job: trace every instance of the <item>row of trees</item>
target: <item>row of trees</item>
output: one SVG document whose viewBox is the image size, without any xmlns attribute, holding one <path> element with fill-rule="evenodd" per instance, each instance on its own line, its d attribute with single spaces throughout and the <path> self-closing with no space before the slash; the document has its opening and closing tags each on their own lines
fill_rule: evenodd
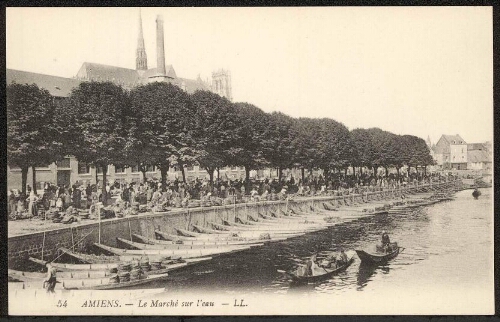
<svg viewBox="0 0 500 322">
<path fill-rule="evenodd" d="M 207 170 L 212 183 L 214 171 L 227 166 L 241 166 L 245 168 L 247 183 L 251 170 L 267 167 L 278 168 L 281 180 L 282 169 L 301 168 L 303 177 L 305 169 L 321 169 L 326 172 L 345 170 L 349 167 L 369 167 L 375 171 L 380 167 L 396 167 L 397 171 L 404 165 L 416 167 L 432 164 L 432 159 L 424 139 L 408 135 L 399 136 L 376 128 L 348 130 L 343 124 L 327 118 L 293 118 L 280 112 L 266 113 L 257 107 L 247 103 L 232 103 L 219 95 L 206 91 L 198 91 L 190 95 L 176 86 L 168 83 L 153 83 L 137 87 L 129 91 L 109 82 L 83 82 L 65 99 L 54 99 L 49 92 L 34 85 L 12 84 L 7 86 L 8 148 L 8 164 L 21 167 L 23 190 L 25 189 L 28 168 L 32 167 L 35 178 L 35 167 L 61 160 L 66 155 L 73 155 L 80 161 L 102 168 L 105 183 L 107 165 L 124 166 L 138 166 L 145 178 L 146 167 L 155 165 L 160 171 L 162 182 L 166 181 L 168 169 L 172 166 L 180 166 L 185 181 L 184 167 L 196 164 Z"/>
</svg>

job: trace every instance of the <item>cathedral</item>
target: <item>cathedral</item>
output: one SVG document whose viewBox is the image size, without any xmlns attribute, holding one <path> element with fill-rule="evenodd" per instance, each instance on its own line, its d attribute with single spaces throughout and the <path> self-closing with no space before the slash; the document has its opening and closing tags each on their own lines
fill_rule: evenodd
<svg viewBox="0 0 500 322">
<path fill-rule="evenodd" d="M 157 57 L 156 68 L 148 68 L 148 61 L 144 43 L 141 15 L 139 13 L 139 29 L 136 53 L 136 68 L 132 69 L 94 63 L 84 62 L 75 77 L 71 78 L 55 76 L 6 68 L 6 84 L 16 83 L 21 84 L 35 84 L 49 92 L 54 98 L 63 99 L 69 96 L 73 88 L 78 87 L 80 83 L 88 81 L 109 81 L 128 89 L 152 82 L 167 82 L 177 85 L 188 93 L 192 93 L 198 90 L 209 90 L 232 101 L 231 84 L 231 76 L 229 71 L 221 69 L 213 72 L 211 81 L 204 81 L 198 76 L 197 80 L 178 77 L 173 67 L 165 63 L 164 34 L 163 19 L 159 15 L 156 20 L 156 43 Z M 77 182 L 84 183 L 96 183 L 96 178 L 102 179 L 102 173 L 96 167 L 79 162 L 73 156 L 67 156 L 64 160 L 48 165 L 37 167 L 37 189 L 43 189 L 44 182 L 50 182 L 59 185 L 71 185 Z M 137 167 L 121 168 L 110 165 L 108 169 L 108 180 L 122 182 L 141 181 L 142 176 Z M 19 168 L 8 165 L 7 178 L 8 188 L 21 189 L 21 172 Z M 234 179 L 245 175 L 244 168 L 234 167 L 230 167 L 220 170 L 222 174 Z M 188 179 L 207 176 L 206 171 L 197 166 L 185 168 Z M 180 176 L 180 170 L 172 167 L 169 171 L 169 180 Z M 147 172 L 147 177 L 159 177 L 159 171 L 155 167 L 151 167 Z M 28 172 L 28 178 L 32 177 L 31 168 Z"/>
<path fill-rule="evenodd" d="M 176 85 L 189 93 L 193 93 L 197 90 L 209 90 L 232 101 L 231 78 L 229 71 L 221 69 L 212 73 L 212 82 L 203 81 L 199 75 L 196 80 L 178 77 L 172 65 L 166 65 L 165 61 L 164 33 L 163 18 L 159 14 L 156 19 L 156 43 L 157 57 L 156 68 L 148 68 L 148 62 L 146 50 L 145 50 L 141 15 L 139 12 L 139 29 L 136 53 L 136 68 L 132 69 L 86 62 L 83 63 L 75 78 L 82 81 L 110 81 L 125 88 L 130 89 L 136 86 L 153 82 L 168 82 Z"/>
</svg>

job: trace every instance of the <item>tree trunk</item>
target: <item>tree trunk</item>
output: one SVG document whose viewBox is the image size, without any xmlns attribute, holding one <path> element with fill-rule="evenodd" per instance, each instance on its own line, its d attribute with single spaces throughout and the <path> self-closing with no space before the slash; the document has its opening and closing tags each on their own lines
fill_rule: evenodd
<svg viewBox="0 0 500 322">
<path fill-rule="evenodd" d="M 247 193 L 249 190 L 250 182 L 249 178 L 250 172 L 250 168 L 247 166 L 245 166 L 245 179 L 246 177 L 245 182 L 246 180 L 245 185 L 245 192 Z"/>
<path fill-rule="evenodd" d="M 21 166 L 22 182 L 22 193 L 25 197 L 26 199 L 27 187 L 27 176 L 29 168 L 28 166 L 23 166 L 22 168 Z"/>
<path fill-rule="evenodd" d="M 425 165 L 424 168 L 424 177 L 426 175 L 426 171 L 427 165 Z"/>
<path fill-rule="evenodd" d="M 305 169 L 303 168 L 301 168 L 301 172 L 302 182 L 304 182 L 305 178 Z"/>
<path fill-rule="evenodd" d="M 34 166 L 32 166 L 32 189 L 35 195 L 37 195 L 36 182 L 36 167 Z"/>
<path fill-rule="evenodd" d="M 95 170 L 95 179 L 96 189 L 98 189 L 98 166 L 96 165 L 94 166 Z"/>
<path fill-rule="evenodd" d="M 139 167 L 139 169 L 143 176 L 143 182 L 145 183 L 147 182 L 146 171 L 146 167 L 142 165 L 137 166 Z"/>
<path fill-rule="evenodd" d="M 186 179 L 185 168 L 183 164 L 182 164 L 180 168 L 181 169 L 182 179 L 184 183 L 186 183 Z"/>
<path fill-rule="evenodd" d="M 355 167 L 355 166 L 352 167 L 353 171 L 353 176 L 354 178 L 356 174 Z"/>
<path fill-rule="evenodd" d="M 348 171 L 347 166 L 344 170 L 344 176 L 347 177 L 347 169 Z"/>
<path fill-rule="evenodd" d="M 282 168 L 280 167 L 278 167 L 278 182 L 282 183 L 281 182 L 282 178 Z"/>
<path fill-rule="evenodd" d="M 385 177 L 387 178 L 389 174 L 388 167 L 387 166 L 383 167 L 385 168 Z"/>
<path fill-rule="evenodd" d="M 363 167 L 360 167 L 359 172 L 360 170 L 360 176 L 364 175 L 363 174 Z"/>
<path fill-rule="evenodd" d="M 159 168 L 160 166 L 161 180 L 162 186 L 162 190 L 164 190 L 166 186 L 167 177 L 169 168 L 169 162 L 161 162 Z"/>
<path fill-rule="evenodd" d="M 217 174 L 217 180 L 220 181 L 220 168 L 218 167 L 216 168 Z"/>
<path fill-rule="evenodd" d="M 206 167 L 205 169 L 209 175 L 209 181 L 211 186 L 213 187 L 213 179 L 215 168 L 216 167 Z"/>
<path fill-rule="evenodd" d="M 396 166 L 397 174 L 397 179 L 399 182 L 400 176 L 400 167 L 398 166 Z"/>
<path fill-rule="evenodd" d="M 105 165 L 103 165 L 102 169 L 103 173 L 103 177 L 102 192 L 102 201 L 104 206 L 107 206 L 108 198 L 106 189 L 107 171 L 107 164 Z"/>
</svg>

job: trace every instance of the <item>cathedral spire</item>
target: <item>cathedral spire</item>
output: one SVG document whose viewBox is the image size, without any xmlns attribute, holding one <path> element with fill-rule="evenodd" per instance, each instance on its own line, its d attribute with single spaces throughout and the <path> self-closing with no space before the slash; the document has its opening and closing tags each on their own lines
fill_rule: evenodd
<svg viewBox="0 0 500 322">
<path fill-rule="evenodd" d="M 139 31 L 137 47 L 136 56 L 136 69 L 139 70 L 147 70 L 147 59 L 144 42 L 142 24 L 141 10 L 139 8 Z"/>
</svg>

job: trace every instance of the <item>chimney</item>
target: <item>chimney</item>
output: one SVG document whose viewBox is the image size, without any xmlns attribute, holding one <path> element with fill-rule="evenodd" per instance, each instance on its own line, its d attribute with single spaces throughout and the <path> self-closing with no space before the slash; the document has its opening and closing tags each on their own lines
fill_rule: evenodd
<svg viewBox="0 0 500 322">
<path fill-rule="evenodd" d="M 164 42 L 164 38 L 163 17 L 160 15 L 158 15 L 156 21 L 157 31 L 157 72 L 162 75 L 166 75 L 165 58 Z"/>
</svg>

